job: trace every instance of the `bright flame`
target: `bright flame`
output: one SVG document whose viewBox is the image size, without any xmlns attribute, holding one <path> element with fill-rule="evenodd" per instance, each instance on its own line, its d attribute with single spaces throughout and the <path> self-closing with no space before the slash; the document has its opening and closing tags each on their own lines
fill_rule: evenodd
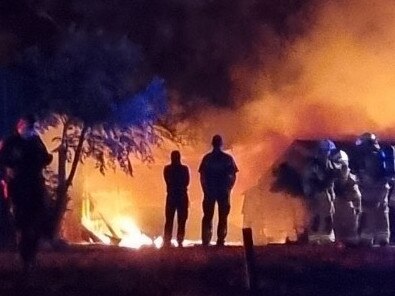
<svg viewBox="0 0 395 296">
<path fill-rule="evenodd" d="M 161 236 L 154 241 L 149 237 L 141 232 L 139 228 L 131 218 L 129 217 L 118 216 L 113 219 L 114 223 L 111 225 L 105 220 L 103 216 L 99 215 L 92 210 L 92 205 L 90 199 L 86 198 L 83 199 L 81 221 L 82 225 L 99 239 L 103 244 L 112 244 L 111 237 L 114 241 L 118 241 L 117 245 L 121 247 L 126 247 L 135 249 L 139 249 L 143 246 L 150 246 L 154 245 L 159 248 L 162 245 Z"/>
<path fill-rule="evenodd" d="M 154 244 L 157 249 L 161 248 L 163 245 L 164 240 L 163 239 L 160 235 L 159 237 L 154 240 Z"/>
<path fill-rule="evenodd" d="M 123 247 L 127 247 L 131 248 L 138 249 L 143 246 L 150 246 L 154 244 L 153 240 L 141 232 L 138 227 L 131 218 L 127 217 L 119 217 L 115 220 L 118 220 L 118 224 L 119 228 L 123 234 L 122 240 L 120 241 L 119 246 Z"/>
</svg>

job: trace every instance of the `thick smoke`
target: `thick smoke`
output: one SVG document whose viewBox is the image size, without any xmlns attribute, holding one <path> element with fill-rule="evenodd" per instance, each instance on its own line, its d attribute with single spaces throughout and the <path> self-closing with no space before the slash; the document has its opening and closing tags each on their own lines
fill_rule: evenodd
<svg viewBox="0 0 395 296">
<path fill-rule="evenodd" d="M 233 66 L 231 74 L 233 78 L 234 88 L 238 94 L 235 99 L 247 94 L 251 95 L 250 100 L 242 100 L 239 108 L 224 111 L 217 108 L 202 111 L 198 117 L 202 119 L 204 134 L 214 125 L 208 118 L 214 118 L 216 128 L 224 132 L 234 143 L 259 142 L 275 138 L 285 138 L 289 139 L 330 136 L 335 137 L 353 136 L 367 130 L 376 131 L 386 137 L 395 121 L 393 99 L 395 88 L 394 79 L 395 59 L 393 55 L 395 44 L 395 33 L 393 29 L 395 12 L 395 7 L 386 1 L 380 1 L 372 8 L 369 1 L 326 1 L 324 5 L 315 8 L 315 15 L 309 30 L 302 35 L 286 41 L 287 46 L 278 54 L 265 51 L 265 39 L 260 40 L 264 53 L 255 52 L 254 59 L 268 61 L 264 66 L 251 69 L 251 64 L 242 62 Z"/>
</svg>

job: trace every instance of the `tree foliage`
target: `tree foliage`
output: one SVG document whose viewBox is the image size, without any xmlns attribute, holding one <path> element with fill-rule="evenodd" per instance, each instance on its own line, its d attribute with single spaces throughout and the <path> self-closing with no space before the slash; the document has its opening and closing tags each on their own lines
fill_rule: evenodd
<svg viewBox="0 0 395 296">
<path fill-rule="evenodd" d="M 29 48 L 22 54 L 15 65 L 15 69 L 23 79 L 25 91 L 24 102 L 25 107 L 40 116 L 40 127 L 43 131 L 51 127 L 61 128 L 61 135 L 53 139 L 57 144 L 55 151 L 58 155 L 58 168 L 56 174 L 57 179 L 55 191 L 56 198 L 54 220 L 58 226 L 67 206 L 67 192 L 75 176 L 78 164 L 89 158 L 94 159 L 99 170 L 104 173 L 106 169 L 118 166 L 128 174 L 132 174 L 131 155 L 145 162 L 153 161 L 151 146 L 160 143 L 163 136 L 172 137 L 172 132 L 157 123 L 166 111 L 166 95 L 164 81 L 157 77 L 150 77 L 145 74 L 143 59 L 138 47 L 123 36 L 114 37 L 101 32 L 91 32 L 72 28 L 65 33 L 55 50 L 47 52 L 37 47 Z M 67 163 L 72 164 L 68 169 Z"/>
<path fill-rule="evenodd" d="M 161 79 L 144 75 L 143 60 L 138 48 L 125 37 L 113 37 L 101 32 L 90 33 L 83 30 L 70 29 L 65 35 L 54 52 L 46 52 L 37 47 L 30 48 L 24 52 L 16 66 L 24 79 L 28 93 L 25 98 L 27 108 L 40 115 L 41 128 L 64 126 L 63 135 L 53 140 L 68 148 L 67 159 L 71 161 L 80 141 L 81 133 L 83 133 L 83 144 L 81 148 L 81 160 L 92 156 L 97 162 L 102 171 L 106 166 L 113 167 L 117 161 L 124 169 L 128 170 L 127 156 L 132 154 L 145 161 L 151 161 L 150 145 L 159 142 L 161 133 L 155 127 L 155 123 L 166 110 L 164 84 Z"/>
</svg>

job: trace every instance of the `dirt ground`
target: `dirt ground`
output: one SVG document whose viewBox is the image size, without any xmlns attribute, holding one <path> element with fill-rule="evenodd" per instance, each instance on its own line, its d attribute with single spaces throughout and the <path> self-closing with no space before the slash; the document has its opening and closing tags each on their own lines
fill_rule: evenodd
<svg viewBox="0 0 395 296">
<path fill-rule="evenodd" d="M 246 270 L 244 260 L 244 251 L 242 247 L 204 248 L 199 246 L 187 248 L 157 249 L 150 248 L 138 250 L 88 245 L 90 246 L 72 246 L 60 251 L 42 251 L 39 255 L 37 268 L 29 277 L 22 273 L 17 254 L 13 252 L 0 252 L 0 295 L 96 295 L 155 295 L 248 295 L 246 280 Z M 317 247 L 296 245 L 292 246 L 278 245 L 255 248 L 259 291 L 257 295 L 337 295 L 341 296 L 395 295 L 395 247 L 365 249 L 347 249 L 324 246 Z"/>
</svg>

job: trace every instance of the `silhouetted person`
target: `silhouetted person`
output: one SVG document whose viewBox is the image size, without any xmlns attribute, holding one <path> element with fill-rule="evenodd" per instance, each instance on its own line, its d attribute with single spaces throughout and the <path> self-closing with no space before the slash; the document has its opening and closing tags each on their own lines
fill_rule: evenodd
<svg viewBox="0 0 395 296">
<path fill-rule="evenodd" d="M 52 156 L 47 152 L 46 148 L 40 138 L 36 133 L 34 127 L 35 120 L 33 116 L 27 115 L 19 119 L 16 128 L 16 133 L 6 140 L 0 153 L 0 166 L 5 170 L 8 192 L 11 200 L 15 222 L 15 226 L 19 235 L 18 247 L 26 270 L 34 266 L 39 240 L 42 233 L 42 228 L 45 215 L 45 197 L 46 193 L 45 182 L 42 173 L 43 168 L 49 164 L 52 160 Z"/>
<path fill-rule="evenodd" d="M 177 211 L 177 223 L 178 221 L 177 240 L 178 244 L 181 248 L 182 246 L 185 235 L 185 226 L 188 215 L 188 198 L 187 189 L 190 179 L 188 166 L 181 164 L 181 156 L 179 151 L 172 151 L 171 156 L 171 164 L 164 167 L 164 178 L 166 183 L 167 189 L 166 209 L 165 210 L 166 219 L 164 231 L 164 246 L 170 246 L 171 242 L 173 227 L 173 223 L 175 214 Z"/>
<path fill-rule="evenodd" d="M 223 143 L 221 136 L 215 135 L 212 140 L 213 151 L 205 155 L 200 165 L 199 169 L 201 185 L 204 193 L 203 206 L 204 215 L 202 221 L 202 244 L 207 245 L 210 243 L 212 235 L 212 221 L 214 213 L 215 203 L 218 203 L 219 218 L 217 232 L 217 245 L 223 246 L 224 244 L 227 233 L 227 218 L 230 211 L 230 194 L 235 182 L 238 169 L 233 158 L 221 150 Z"/>
</svg>

